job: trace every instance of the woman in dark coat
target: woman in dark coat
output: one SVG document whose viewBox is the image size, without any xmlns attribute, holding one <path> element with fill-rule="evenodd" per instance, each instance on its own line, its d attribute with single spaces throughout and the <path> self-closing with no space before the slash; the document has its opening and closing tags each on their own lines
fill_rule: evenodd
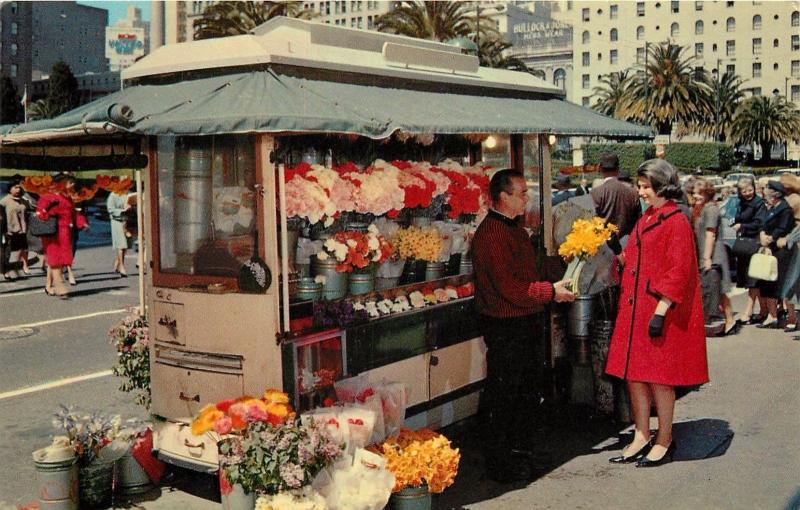
<svg viewBox="0 0 800 510">
<path fill-rule="evenodd" d="M 709 381 L 705 341 L 705 334 L 696 251 L 692 227 L 673 200 L 681 193 L 676 169 L 664 160 L 654 159 L 644 162 L 637 171 L 639 195 L 649 207 L 640 218 L 622 255 L 623 269 L 619 310 L 609 352 L 606 371 L 610 375 L 625 379 L 630 393 L 635 425 L 634 439 L 619 456 L 609 460 L 615 463 L 636 462 L 637 467 L 658 466 L 671 460 L 677 445 L 671 436 L 676 386 L 701 384 Z M 658 417 L 658 432 L 654 442 L 651 438 L 649 422 L 651 405 L 654 400 Z"/>
<path fill-rule="evenodd" d="M 750 177 L 743 177 L 738 180 L 737 185 L 739 203 L 732 228 L 736 231 L 737 238 L 742 246 L 752 245 L 754 250 L 758 245 L 758 235 L 766 215 L 766 208 L 763 199 L 756 194 L 755 180 Z M 759 296 L 758 281 L 748 277 L 749 263 L 753 253 L 741 251 L 736 254 L 736 286 L 748 289 L 748 297 L 746 306 L 742 314 L 742 322 L 746 324 L 753 324 L 761 321 L 752 316 L 755 303 Z M 761 310 L 762 315 L 765 310 Z"/>
<path fill-rule="evenodd" d="M 760 280 L 758 284 L 761 295 L 764 299 L 768 314 L 763 323 L 756 327 L 763 328 L 777 329 L 779 325 L 777 314 L 777 305 L 782 283 L 786 277 L 789 266 L 791 253 L 786 247 L 778 248 L 777 240 L 786 236 L 792 231 L 795 222 L 792 209 L 784 198 L 786 190 L 783 184 L 779 181 L 769 181 L 765 194 L 767 206 L 767 210 L 763 225 L 759 233 L 759 239 L 761 246 L 770 250 L 771 254 L 777 258 L 778 264 L 778 278 L 774 282 Z"/>
</svg>

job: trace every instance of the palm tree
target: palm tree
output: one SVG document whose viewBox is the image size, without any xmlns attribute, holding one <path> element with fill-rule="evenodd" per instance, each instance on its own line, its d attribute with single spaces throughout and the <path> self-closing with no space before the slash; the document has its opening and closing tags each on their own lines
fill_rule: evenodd
<svg viewBox="0 0 800 510">
<path fill-rule="evenodd" d="M 472 6 L 467 3 L 447 0 L 435 1 L 402 1 L 392 10 L 378 18 L 376 25 L 378 31 L 437 41 L 445 41 L 462 36 L 473 36 L 479 30 L 476 26 L 476 15 Z M 480 15 L 480 32 L 487 34 L 496 34 L 489 16 Z"/>
<path fill-rule="evenodd" d="M 28 107 L 28 119 L 29 121 L 54 118 L 63 112 L 63 108 L 48 98 L 44 98 L 31 103 Z"/>
<path fill-rule="evenodd" d="M 621 112 L 625 117 L 647 123 L 656 128 L 659 134 L 670 134 L 673 123 L 689 124 L 702 118 L 708 114 L 708 98 L 711 94 L 707 71 L 696 71 L 694 58 L 685 56 L 686 47 L 666 42 L 648 47 L 648 64 L 639 66 L 629 88 L 629 100 Z"/>
<path fill-rule="evenodd" d="M 482 33 L 479 42 L 479 58 L 481 66 L 496 68 L 500 68 L 525 72 L 531 72 L 526 64 L 520 59 L 515 56 L 507 54 L 506 51 L 514 45 L 497 37 L 486 36 Z"/>
<path fill-rule="evenodd" d="M 708 79 L 707 83 L 710 89 L 708 95 L 704 97 L 703 115 L 688 124 L 682 124 L 679 128 L 679 134 L 699 133 L 713 139 L 718 136 L 717 141 L 725 142 L 730 138 L 735 112 L 745 97 L 742 78 L 737 74 L 726 72 L 718 80 L 711 78 L 707 72 L 701 79 Z"/>
<path fill-rule="evenodd" d="M 768 163 L 771 159 L 770 151 L 773 143 L 791 140 L 796 141 L 800 140 L 800 113 L 793 103 L 787 102 L 784 96 L 754 96 L 742 102 L 736 112 L 732 122 L 731 137 L 737 144 L 757 144 L 761 147 L 762 161 Z"/>
<path fill-rule="evenodd" d="M 592 107 L 595 110 L 606 115 L 625 120 L 627 116 L 623 115 L 628 101 L 628 89 L 631 83 L 631 78 L 628 70 L 609 73 L 600 79 L 600 86 L 594 87 L 593 94 L 598 97 Z"/>
<path fill-rule="evenodd" d="M 223 1 L 207 6 L 204 11 L 201 18 L 196 19 L 193 23 L 195 40 L 245 34 L 272 18 L 279 16 L 295 17 L 303 19 L 311 19 L 317 15 L 312 10 L 302 9 L 300 1 Z"/>
</svg>

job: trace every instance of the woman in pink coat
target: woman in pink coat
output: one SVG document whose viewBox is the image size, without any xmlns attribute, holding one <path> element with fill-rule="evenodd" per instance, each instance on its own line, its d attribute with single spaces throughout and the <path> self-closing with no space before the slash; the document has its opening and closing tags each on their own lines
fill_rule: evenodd
<svg viewBox="0 0 800 510">
<path fill-rule="evenodd" d="M 79 229 L 86 227 L 86 219 L 81 215 L 77 214 L 72 200 L 70 196 L 75 187 L 75 179 L 68 174 L 62 173 L 55 177 L 54 181 L 60 188 L 60 192 L 45 195 L 37 202 L 37 214 L 40 219 L 45 220 L 52 216 L 57 218 L 58 229 L 56 235 L 41 237 L 48 267 L 45 291 L 48 295 L 57 295 L 65 299 L 68 293 L 64 284 L 62 273 L 62 266 L 71 266 L 73 259 L 72 244 L 73 226 Z"/>
<path fill-rule="evenodd" d="M 638 221 L 623 253 L 622 289 L 618 314 L 607 361 L 606 373 L 627 380 L 635 423 L 634 439 L 619 456 L 609 460 L 615 463 L 636 462 L 636 467 L 652 467 L 671 461 L 677 445 L 671 436 L 676 386 L 701 384 L 709 381 L 706 352 L 703 311 L 693 230 L 687 218 L 672 200 L 681 195 L 676 168 L 663 160 L 653 159 L 643 163 L 637 170 L 639 195 L 649 207 Z M 654 442 L 651 437 L 649 422 L 651 405 L 654 400 L 657 412 L 659 429 Z"/>
</svg>

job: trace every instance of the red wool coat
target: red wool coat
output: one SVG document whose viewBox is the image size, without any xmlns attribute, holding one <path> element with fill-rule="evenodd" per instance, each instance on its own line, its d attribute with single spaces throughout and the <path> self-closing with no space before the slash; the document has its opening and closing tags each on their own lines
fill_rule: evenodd
<svg viewBox="0 0 800 510">
<path fill-rule="evenodd" d="M 669 201 L 656 211 L 649 207 L 637 223 L 625 249 L 619 309 L 607 361 L 606 373 L 623 379 L 677 386 L 701 384 L 709 381 L 703 313 L 693 232 L 686 217 L 673 202 Z M 663 336 L 655 339 L 650 338 L 648 331 L 649 322 L 662 295 L 673 302 L 665 317 Z"/>
<path fill-rule="evenodd" d="M 86 218 L 82 215 L 76 212 L 73 202 L 68 198 L 60 194 L 43 195 L 37 204 L 37 214 L 41 220 L 45 220 L 52 216 L 57 217 L 58 230 L 55 236 L 42 237 L 43 248 L 48 265 L 55 267 L 72 265 L 73 259 L 72 243 L 73 239 L 73 228 L 82 229 L 88 225 Z"/>
</svg>

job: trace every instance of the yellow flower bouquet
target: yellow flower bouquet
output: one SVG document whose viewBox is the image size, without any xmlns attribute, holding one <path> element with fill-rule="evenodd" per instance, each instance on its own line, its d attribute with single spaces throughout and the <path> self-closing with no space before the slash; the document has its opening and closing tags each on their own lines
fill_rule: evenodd
<svg viewBox="0 0 800 510">
<path fill-rule="evenodd" d="M 423 429 L 416 431 L 401 429 L 399 435 L 387 438 L 379 447 L 380 452 L 387 460 L 386 468 L 395 476 L 396 482 L 392 492 L 396 492 L 409 487 L 415 487 L 427 484 L 430 493 L 440 493 L 449 486 L 453 484 L 458 471 L 460 456 L 459 450 L 452 447 L 450 441 L 444 436 L 429 429 Z"/>
<path fill-rule="evenodd" d="M 581 271 L 587 259 L 596 255 L 603 244 L 605 244 L 618 229 L 615 225 L 608 223 L 602 218 L 595 216 L 592 220 L 578 219 L 573 223 L 571 232 L 566 236 L 565 242 L 560 245 L 558 252 L 569 264 L 565 276 L 571 280 L 571 290 L 577 294 L 579 289 L 579 280 Z"/>
<path fill-rule="evenodd" d="M 438 231 L 434 228 L 420 228 L 413 225 L 406 229 L 399 229 L 396 234 L 394 239 L 395 247 L 400 258 L 407 259 L 425 260 L 431 262 L 438 262 L 442 254 L 443 246 L 443 241 Z"/>
</svg>

